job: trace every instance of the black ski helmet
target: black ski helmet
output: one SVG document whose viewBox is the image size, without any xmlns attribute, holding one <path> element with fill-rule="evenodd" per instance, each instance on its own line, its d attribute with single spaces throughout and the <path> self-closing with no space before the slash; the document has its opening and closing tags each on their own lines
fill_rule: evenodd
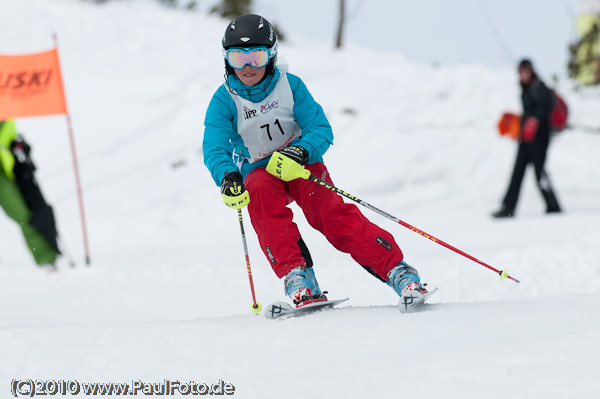
<svg viewBox="0 0 600 399">
<path fill-rule="evenodd" d="M 270 50 L 270 59 L 267 65 L 266 74 L 274 74 L 276 65 L 278 44 L 277 35 L 272 25 L 266 19 L 261 16 L 253 14 L 245 14 L 234 19 L 227 27 L 222 40 L 222 45 L 226 71 L 227 74 L 234 74 L 234 70 L 228 63 L 226 57 L 226 50 L 233 47 L 246 48 L 263 46 Z"/>
</svg>

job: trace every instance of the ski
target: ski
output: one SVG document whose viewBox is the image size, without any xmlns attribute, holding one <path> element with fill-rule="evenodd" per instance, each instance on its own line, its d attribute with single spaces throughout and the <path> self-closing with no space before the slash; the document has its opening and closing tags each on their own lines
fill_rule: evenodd
<svg viewBox="0 0 600 399">
<path fill-rule="evenodd" d="M 322 309 L 335 307 L 338 304 L 348 300 L 350 298 L 345 298 L 343 299 L 319 301 L 310 303 L 297 308 L 285 302 L 276 302 L 267 306 L 265 310 L 265 317 L 268 319 L 281 319 L 305 315 Z"/>
<path fill-rule="evenodd" d="M 402 297 L 398 303 L 397 308 L 403 313 L 409 313 L 417 311 L 422 308 L 425 303 L 430 296 L 437 292 L 438 288 L 437 287 L 429 291 L 425 294 L 413 295 L 409 295 Z"/>
<path fill-rule="evenodd" d="M 275 302 L 269 305 L 265 309 L 265 317 L 268 319 L 282 319 L 306 315 L 322 309 L 331 308 L 349 299 L 348 297 L 343 299 L 328 300 L 312 302 L 297 308 L 286 302 Z M 401 299 L 396 306 L 402 313 L 410 313 L 422 310 L 425 303 L 434 293 L 438 291 L 437 287 L 423 295 L 407 296 Z"/>
</svg>

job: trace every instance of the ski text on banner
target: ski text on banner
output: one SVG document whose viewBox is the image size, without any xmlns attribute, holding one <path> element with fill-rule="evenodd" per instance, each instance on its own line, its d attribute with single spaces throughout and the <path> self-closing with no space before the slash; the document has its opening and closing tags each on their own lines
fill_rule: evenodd
<svg viewBox="0 0 600 399">
<path fill-rule="evenodd" d="M 23 55 L 0 55 L 0 120 L 4 120 L 21 117 L 61 114 L 67 114 L 67 110 L 57 50 L 53 49 L 45 52 Z"/>
</svg>

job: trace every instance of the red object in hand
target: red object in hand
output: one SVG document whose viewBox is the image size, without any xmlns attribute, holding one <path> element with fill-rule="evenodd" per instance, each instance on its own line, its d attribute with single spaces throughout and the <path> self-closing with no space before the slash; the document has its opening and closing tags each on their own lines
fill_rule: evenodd
<svg viewBox="0 0 600 399">
<path fill-rule="evenodd" d="M 529 117 L 525 122 L 522 129 L 522 140 L 527 143 L 531 142 L 535 139 L 537 131 L 539 126 L 539 122 L 537 118 L 533 117 Z"/>
<path fill-rule="evenodd" d="M 520 127 L 520 116 L 516 114 L 512 113 L 504 113 L 498 123 L 498 128 L 500 135 L 508 135 L 511 139 L 516 139 L 519 137 Z"/>
</svg>

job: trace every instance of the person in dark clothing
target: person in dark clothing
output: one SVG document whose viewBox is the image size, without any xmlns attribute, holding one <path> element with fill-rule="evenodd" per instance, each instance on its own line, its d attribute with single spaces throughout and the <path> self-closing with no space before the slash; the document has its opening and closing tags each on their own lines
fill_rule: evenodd
<svg viewBox="0 0 600 399">
<path fill-rule="evenodd" d="M 52 208 L 45 200 L 35 177 L 35 166 L 32 161 L 30 155 L 31 148 L 17 132 L 14 121 L 10 120 L 4 121 L 0 120 L 0 208 L 19 225 L 31 253 L 37 265 L 48 271 L 56 271 L 55 263 L 61 253 L 58 247 L 58 234 Z"/>
<path fill-rule="evenodd" d="M 550 140 L 550 118 L 554 101 L 554 92 L 546 86 L 537 75 L 530 60 L 524 59 L 519 63 L 518 70 L 522 94 L 523 114 L 521 120 L 521 130 L 518 142 L 518 151 L 510 183 L 500 209 L 491 215 L 497 218 L 514 216 L 515 211 L 524 174 L 528 165 L 533 164 L 538 186 L 546 203 L 546 213 L 553 213 L 562 212 L 550 183 L 547 173 L 544 168 L 547 152 Z"/>
</svg>

